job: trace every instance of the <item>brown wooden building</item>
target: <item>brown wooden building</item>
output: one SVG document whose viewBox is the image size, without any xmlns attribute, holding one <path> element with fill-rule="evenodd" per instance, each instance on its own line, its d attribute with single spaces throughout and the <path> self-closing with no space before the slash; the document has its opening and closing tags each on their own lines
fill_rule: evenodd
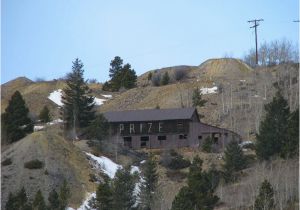
<svg viewBox="0 0 300 210">
<path fill-rule="evenodd" d="M 214 143 L 213 147 L 218 150 L 224 148 L 229 141 L 233 139 L 240 141 L 240 136 L 232 131 L 226 129 L 213 126 L 200 122 L 196 108 L 177 108 L 173 109 L 157 109 L 137 110 L 110 112 L 103 113 L 110 124 L 110 134 L 111 138 L 117 140 L 117 142 L 121 143 L 125 146 L 133 149 L 148 148 L 167 148 L 190 147 L 198 147 L 203 143 L 204 139 L 209 136 L 213 139 Z"/>
</svg>

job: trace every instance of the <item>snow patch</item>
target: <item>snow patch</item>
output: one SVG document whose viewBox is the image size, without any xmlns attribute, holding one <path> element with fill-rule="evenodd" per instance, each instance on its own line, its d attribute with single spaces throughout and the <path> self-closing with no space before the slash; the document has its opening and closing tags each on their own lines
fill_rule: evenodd
<svg viewBox="0 0 300 210">
<path fill-rule="evenodd" d="M 122 168 L 122 166 L 118 164 L 117 164 L 108 158 L 103 156 L 98 157 L 90 153 L 87 153 L 86 151 L 86 155 L 87 155 L 97 163 L 96 167 L 100 169 L 112 179 L 113 177 L 114 179 L 115 174 L 118 169 L 118 168 Z"/>
<path fill-rule="evenodd" d="M 63 106 L 63 103 L 61 101 L 62 95 L 62 91 L 63 90 L 60 89 L 56 90 L 50 93 L 50 96 L 49 94 L 48 98 L 55 103 L 60 106 Z"/>
<path fill-rule="evenodd" d="M 112 95 L 108 95 L 102 94 L 103 97 L 108 98 L 112 98 Z"/>
<path fill-rule="evenodd" d="M 63 123 L 63 120 L 59 119 L 55 119 L 57 120 L 54 120 L 50 122 L 47 123 L 47 125 L 52 125 L 56 124 Z"/>
<path fill-rule="evenodd" d="M 202 94 L 210 94 L 217 93 L 218 88 L 219 87 L 215 86 L 211 88 L 201 88 L 200 90 Z"/>
<path fill-rule="evenodd" d="M 108 100 L 106 99 L 100 99 L 95 97 L 94 99 L 95 105 L 100 106 L 106 101 Z"/>
<path fill-rule="evenodd" d="M 34 126 L 34 130 L 33 128 L 34 132 L 39 131 L 44 129 L 44 126 Z"/>
<path fill-rule="evenodd" d="M 93 193 L 89 193 L 85 200 L 83 201 L 82 205 L 78 208 L 76 210 L 96 210 L 94 209 L 89 206 L 89 202 L 92 198 L 96 198 L 96 194 L 95 192 Z M 74 208 L 69 207 L 65 210 L 75 210 Z"/>
</svg>

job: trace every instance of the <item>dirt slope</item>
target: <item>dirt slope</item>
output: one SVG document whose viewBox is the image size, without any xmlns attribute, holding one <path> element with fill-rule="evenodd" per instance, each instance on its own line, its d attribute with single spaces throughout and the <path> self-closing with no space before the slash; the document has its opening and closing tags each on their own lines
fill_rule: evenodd
<svg viewBox="0 0 300 210">
<path fill-rule="evenodd" d="M 42 131 L 36 132 L 29 135 L 23 139 L 13 144 L 1 153 L 1 161 L 11 158 L 13 164 L 6 166 L 2 166 L 2 174 L 1 178 L 2 183 L 1 190 L 2 191 L 1 202 L 3 207 L 5 203 L 9 192 L 15 192 L 24 186 L 31 200 L 38 189 L 41 189 L 45 198 L 47 198 L 49 191 L 55 188 L 57 191 L 65 178 L 67 180 L 71 188 L 72 196 L 70 202 L 71 206 L 78 206 L 84 197 L 86 192 L 94 191 L 93 185 L 89 180 L 89 174 L 92 173 L 88 161 L 82 151 L 81 151 L 70 142 L 65 141 L 60 135 L 58 126 L 54 126 Z M 44 167 L 41 169 L 30 169 L 24 168 L 24 163 L 34 159 L 38 159 L 44 163 Z"/>
</svg>

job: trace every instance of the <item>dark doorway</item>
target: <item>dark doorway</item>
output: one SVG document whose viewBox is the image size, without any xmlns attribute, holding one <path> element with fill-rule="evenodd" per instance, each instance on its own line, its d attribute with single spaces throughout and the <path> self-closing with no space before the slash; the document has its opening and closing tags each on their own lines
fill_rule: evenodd
<svg viewBox="0 0 300 210">
<path fill-rule="evenodd" d="M 132 137 L 125 137 L 123 138 L 124 142 L 124 146 L 130 148 L 132 148 Z"/>
<path fill-rule="evenodd" d="M 141 136 L 140 138 L 141 144 L 141 148 L 146 148 L 147 147 L 147 143 L 149 140 L 149 136 Z"/>
</svg>

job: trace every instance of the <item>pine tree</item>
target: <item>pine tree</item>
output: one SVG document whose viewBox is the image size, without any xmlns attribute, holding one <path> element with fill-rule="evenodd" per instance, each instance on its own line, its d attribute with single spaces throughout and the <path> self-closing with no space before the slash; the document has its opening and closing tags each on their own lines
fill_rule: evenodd
<svg viewBox="0 0 300 210">
<path fill-rule="evenodd" d="M 224 169 L 224 177 L 226 182 L 234 181 L 235 177 L 236 178 L 233 174 L 233 173 L 243 169 L 246 167 L 246 161 L 245 157 L 241 148 L 236 141 L 232 140 L 226 147 L 224 157 L 224 161 L 225 163 L 223 167 Z"/>
<path fill-rule="evenodd" d="M 165 72 L 162 78 L 161 84 L 164 85 L 165 85 L 169 84 L 170 78 L 168 72 Z"/>
<path fill-rule="evenodd" d="M 130 89 L 136 87 L 136 85 L 137 77 L 135 72 L 134 69 L 131 69 L 131 65 L 129 64 L 125 64 L 121 71 L 121 77 L 120 75 L 121 81 L 121 86 L 119 87 L 125 87 L 123 88 Z"/>
<path fill-rule="evenodd" d="M 175 197 L 172 203 L 172 206 L 171 210 L 194 210 L 194 204 L 192 200 L 191 201 L 192 195 L 192 194 L 190 190 L 187 186 L 183 186 Z"/>
<path fill-rule="evenodd" d="M 51 121 L 50 111 L 46 105 L 45 105 L 41 111 L 39 115 L 39 119 L 42 120 L 40 121 L 46 123 Z"/>
<path fill-rule="evenodd" d="M 77 58 L 73 63 L 72 72 L 67 75 L 67 81 L 66 79 L 67 86 L 64 90 L 64 95 L 63 93 L 62 101 L 64 105 L 61 113 L 66 124 L 66 130 L 72 130 L 72 137 L 75 138 L 77 137 L 77 129 L 87 127 L 90 123 L 90 122 L 94 120 L 95 116 L 95 112 L 93 111 L 94 103 L 94 97 L 87 95 L 91 92 L 86 82 L 83 77 L 84 70 L 83 69 L 83 65 L 81 61 Z"/>
<path fill-rule="evenodd" d="M 52 210 L 58 210 L 60 206 L 59 196 L 55 189 L 54 189 L 49 193 L 48 200 L 49 204 L 49 208 Z"/>
<path fill-rule="evenodd" d="M 8 198 L 7 203 L 6 201 L 5 209 L 8 210 L 15 210 L 19 208 L 19 207 L 16 196 L 14 196 L 10 191 Z"/>
<path fill-rule="evenodd" d="M 60 209 L 65 209 L 67 207 L 68 201 L 71 196 L 71 194 L 70 189 L 66 180 L 64 180 L 63 184 L 60 189 L 59 196 Z"/>
<path fill-rule="evenodd" d="M 270 183 L 266 180 L 264 180 L 264 181 L 261 185 L 259 192 L 259 194 L 256 198 L 254 208 L 256 210 L 272 210 L 274 207 L 274 192 L 272 187 Z"/>
<path fill-rule="evenodd" d="M 109 75 L 111 79 L 110 81 L 104 84 L 102 89 L 105 90 L 117 91 L 121 89 L 122 88 L 129 89 L 135 87 L 136 87 L 136 83 L 137 79 L 136 73 L 133 68 L 131 70 L 131 65 L 127 63 L 123 67 L 123 60 L 118 56 L 117 56 L 111 61 L 110 66 Z"/>
<path fill-rule="evenodd" d="M 202 172 L 202 164 L 203 162 L 197 155 L 193 160 L 192 164 L 191 164 L 188 176 L 188 186 L 192 194 L 191 199 L 194 203 L 195 208 L 198 209 L 204 209 L 209 210 L 214 208 L 219 199 L 214 193 L 216 187 L 211 181 L 211 174 L 206 172 Z"/>
<path fill-rule="evenodd" d="M 182 188 L 177 195 L 173 201 L 172 206 L 172 210 L 183 209 L 191 210 L 196 209 L 212 210 L 220 198 L 213 194 L 217 186 L 217 184 L 212 181 L 213 177 L 212 176 L 213 174 L 209 172 L 202 172 L 202 164 L 203 162 L 197 155 L 193 160 L 189 170 L 188 179 L 188 186 Z"/>
<path fill-rule="evenodd" d="M 29 111 L 22 96 L 19 91 L 16 91 L 12 96 L 7 108 L 5 109 L 5 113 L 1 116 L 2 120 L 2 126 L 3 126 L 1 130 L 4 131 L 2 135 L 6 135 L 2 137 L 9 143 L 15 142 L 16 141 L 22 138 L 28 133 L 32 132 L 33 130 L 33 123 L 29 117 L 28 116 Z"/>
<path fill-rule="evenodd" d="M 17 199 L 20 207 L 21 205 L 21 207 L 24 206 L 26 204 L 28 199 L 27 198 L 26 192 L 24 187 L 20 188 L 22 189 L 17 193 Z"/>
<path fill-rule="evenodd" d="M 102 115 L 104 114 L 98 114 L 95 119 L 94 122 L 93 120 L 87 130 L 87 138 L 91 139 L 93 138 L 99 140 L 103 140 L 107 137 L 109 128 L 109 125 L 107 119 Z"/>
<path fill-rule="evenodd" d="M 299 109 L 296 110 L 290 114 L 288 121 L 288 123 L 287 138 L 285 142 L 283 142 L 283 146 L 281 152 L 281 156 L 285 158 L 291 158 L 295 156 L 299 155 Z"/>
<path fill-rule="evenodd" d="M 158 181 L 157 167 L 157 163 L 156 162 L 153 155 L 150 155 L 148 159 L 145 164 L 144 179 L 143 184 L 142 182 L 139 198 L 140 196 L 140 208 L 146 210 L 150 210 L 155 198 L 155 193 Z"/>
<path fill-rule="evenodd" d="M 195 88 L 193 91 L 192 99 L 192 103 L 193 107 L 198 107 L 196 106 L 203 107 L 207 101 L 203 99 L 202 100 L 202 95 L 198 88 Z"/>
<path fill-rule="evenodd" d="M 131 209 L 134 204 L 135 204 L 136 198 L 133 193 L 135 185 L 134 181 L 134 177 L 130 172 L 130 168 L 128 167 L 123 168 L 125 169 L 118 169 L 115 175 L 115 177 L 113 181 L 113 209 L 120 210 L 126 210 Z"/>
<path fill-rule="evenodd" d="M 112 208 L 113 201 L 111 184 L 109 178 L 105 178 L 103 183 L 100 183 L 98 186 L 96 193 L 96 197 L 95 201 L 94 208 L 102 210 L 111 210 Z"/>
<path fill-rule="evenodd" d="M 276 95 L 270 103 L 265 105 L 266 115 L 263 121 L 261 122 L 259 130 L 259 134 L 256 134 L 256 153 L 259 159 L 267 160 L 274 155 L 279 154 L 284 144 L 287 140 L 288 126 L 288 117 L 290 113 L 287 101 L 283 97 L 278 89 Z"/>
<path fill-rule="evenodd" d="M 46 209 L 46 205 L 44 199 L 44 198 L 41 191 L 39 189 L 36 194 L 32 205 L 33 205 L 33 209 L 38 210 L 44 210 Z"/>
<path fill-rule="evenodd" d="M 204 139 L 204 141 L 202 145 L 202 150 L 205 152 L 210 153 L 212 150 L 212 143 L 213 145 L 212 139 L 209 135 L 208 137 Z"/>
</svg>

